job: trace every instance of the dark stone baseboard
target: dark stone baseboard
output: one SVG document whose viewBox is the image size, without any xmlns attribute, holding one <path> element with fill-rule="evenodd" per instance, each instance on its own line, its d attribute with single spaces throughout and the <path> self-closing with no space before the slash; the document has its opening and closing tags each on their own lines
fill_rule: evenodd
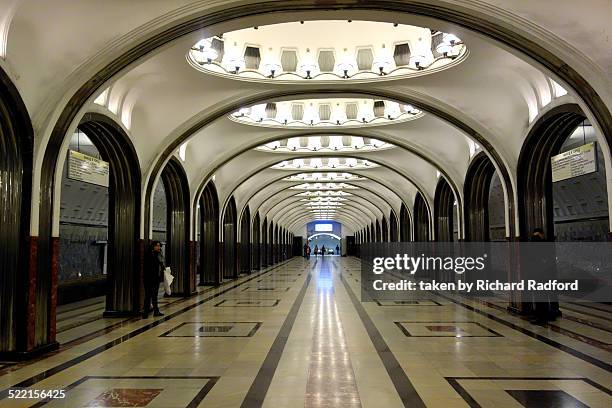
<svg viewBox="0 0 612 408">
<path fill-rule="evenodd" d="M 28 351 L 14 351 L 0 352 L 0 360 L 3 361 L 17 362 L 29 360 L 50 352 L 55 351 L 59 349 L 59 343 L 55 341 L 45 345 L 40 346 Z"/>
</svg>

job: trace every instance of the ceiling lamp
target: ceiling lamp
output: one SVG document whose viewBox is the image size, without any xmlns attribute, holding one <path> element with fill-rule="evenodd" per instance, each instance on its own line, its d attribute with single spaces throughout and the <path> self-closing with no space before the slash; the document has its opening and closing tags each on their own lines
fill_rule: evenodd
<svg viewBox="0 0 612 408">
<path fill-rule="evenodd" d="M 199 55 L 205 60 L 203 61 L 197 61 L 203 63 L 204 61 L 209 64 L 214 60 L 218 58 L 219 54 L 217 50 L 212 47 L 212 38 L 208 38 L 200 41 L 195 45 L 195 50 L 199 51 Z"/>
<path fill-rule="evenodd" d="M 263 73 L 269 78 L 274 78 L 276 73 L 280 72 L 282 70 L 282 66 L 278 63 L 274 62 L 268 62 L 262 65 Z"/>
<path fill-rule="evenodd" d="M 305 190 L 333 190 L 354 189 L 358 189 L 358 187 L 343 183 L 304 183 L 294 186 L 290 187 L 290 189 Z"/>
<path fill-rule="evenodd" d="M 307 79 L 312 79 L 312 77 L 318 69 L 318 64 L 315 63 L 314 58 L 309 48 L 306 49 L 306 54 L 301 58 L 300 62 L 299 70 L 302 75 Z"/>
<path fill-rule="evenodd" d="M 443 42 L 446 42 L 454 46 L 456 44 L 461 42 L 461 41 L 456 35 L 449 33 L 445 33 L 443 36 Z"/>
<path fill-rule="evenodd" d="M 426 56 L 422 55 L 414 55 L 410 57 L 410 63 L 412 63 L 416 69 L 421 70 L 425 69 Z"/>
<path fill-rule="evenodd" d="M 308 139 L 308 143 L 307 147 L 309 150 L 316 151 L 321 149 L 321 138 L 316 136 L 312 137 L 309 137 Z"/>
<path fill-rule="evenodd" d="M 373 71 L 377 71 L 380 76 L 383 76 L 388 74 L 392 69 L 394 64 L 391 60 L 384 58 L 382 59 L 375 59 L 373 62 L 372 69 Z"/>
<path fill-rule="evenodd" d="M 306 124 L 313 125 L 320 122 L 320 119 L 318 111 L 315 107 L 313 103 L 310 103 L 310 104 L 306 106 L 304 111 L 303 120 Z M 319 144 L 320 146 L 320 141 Z"/>
<path fill-rule="evenodd" d="M 342 75 L 342 79 L 347 79 L 356 72 L 356 64 L 355 57 L 347 52 L 346 47 L 344 50 L 344 55 L 341 61 L 337 64 L 337 68 Z"/>
<path fill-rule="evenodd" d="M 388 119 L 392 119 L 396 118 L 401 115 L 402 112 L 398 103 L 390 101 L 385 101 L 385 115 Z"/>
<path fill-rule="evenodd" d="M 226 60 L 226 64 L 230 70 L 232 74 L 238 74 L 245 66 L 245 61 L 243 57 L 237 55 L 231 57 Z"/>
</svg>

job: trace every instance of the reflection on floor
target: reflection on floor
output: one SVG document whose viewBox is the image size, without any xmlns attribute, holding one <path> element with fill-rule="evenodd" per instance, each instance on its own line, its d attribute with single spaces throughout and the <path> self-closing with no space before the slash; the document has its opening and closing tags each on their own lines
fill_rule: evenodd
<svg viewBox="0 0 612 408">
<path fill-rule="evenodd" d="M 612 323 L 612 305 L 563 304 L 564 318 L 546 327 L 534 326 L 522 318 L 508 314 L 502 301 L 478 302 L 442 294 L 424 294 L 415 302 L 360 302 L 360 262 L 355 258 L 326 257 L 307 261 L 300 258 L 240 278 L 216 288 L 204 288 L 193 298 L 162 298 L 165 316 L 158 318 L 102 319 L 103 299 L 95 299 L 61 307 L 58 316 L 58 336 L 64 347 L 57 353 L 26 364 L 0 364 L 0 407 L 271 407 L 540 407 L 612 407 Z M 38 390 L 63 389 L 66 399 L 10 399 L 8 390 L 19 388 Z"/>
</svg>

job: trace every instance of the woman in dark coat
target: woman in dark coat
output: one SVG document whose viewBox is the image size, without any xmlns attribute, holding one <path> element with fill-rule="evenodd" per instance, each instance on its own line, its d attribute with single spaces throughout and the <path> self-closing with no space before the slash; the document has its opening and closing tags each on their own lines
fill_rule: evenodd
<svg viewBox="0 0 612 408">
<path fill-rule="evenodd" d="M 147 319 L 150 311 L 151 303 L 153 306 L 154 316 L 163 316 L 158 307 L 158 299 L 159 285 L 163 281 L 165 266 L 164 258 L 161 249 L 161 243 L 158 241 L 154 241 L 149 249 L 145 254 L 144 265 L 144 275 L 143 280 L 145 291 L 145 297 L 143 317 Z"/>
</svg>

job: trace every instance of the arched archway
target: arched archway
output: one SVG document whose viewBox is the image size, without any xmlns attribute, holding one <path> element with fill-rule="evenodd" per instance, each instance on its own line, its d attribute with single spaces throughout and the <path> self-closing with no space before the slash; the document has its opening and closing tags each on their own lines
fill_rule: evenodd
<svg viewBox="0 0 612 408">
<path fill-rule="evenodd" d="M 417 192 L 415 199 L 413 215 L 414 219 L 415 228 L 414 233 L 414 241 L 421 242 L 426 242 L 430 240 L 429 227 L 429 212 L 425 201 L 421 194 Z"/>
<path fill-rule="evenodd" d="M 410 218 L 408 210 L 404 204 L 402 203 L 400 210 L 400 242 L 409 242 L 411 239 L 410 234 L 411 236 L 410 230 L 411 232 Z"/>
<path fill-rule="evenodd" d="M 30 221 L 30 204 L 32 197 L 33 130 L 27 109 L 20 96 L 18 91 L 6 73 L 0 67 L 0 247 L 0 354 L 9 356 L 13 353 L 25 353 L 35 348 L 32 315 L 35 296 L 27 287 L 33 280 L 34 265 L 30 265 L 31 253 L 37 249 L 37 240 L 29 235 Z"/>
<path fill-rule="evenodd" d="M 238 277 L 237 252 L 237 211 L 234 196 L 229 201 L 224 215 L 223 226 L 223 279 L 230 279 Z"/>
<path fill-rule="evenodd" d="M 241 273 L 250 273 L 252 268 L 251 261 L 251 239 L 250 235 L 251 227 L 250 229 L 251 220 L 250 211 L 248 205 L 243 212 L 241 221 L 240 226 L 240 234 L 241 238 L 240 243 L 240 269 Z"/>
<path fill-rule="evenodd" d="M 389 230 L 388 223 L 385 216 L 383 215 L 381 222 L 381 242 L 388 242 L 389 240 Z"/>
<path fill-rule="evenodd" d="M 166 165 L 160 177 L 163 183 L 166 196 L 167 212 L 166 235 L 167 239 L 165 255 L 166 259 L 166 265 L 170 267 L 175 278 L 172 285 L 172 294 L 185 296 L 193 294 L 196 288 L 195 270 L 191 271 L 190 252 L 189 244 L 190 240 L 190 195 L 188 179 L 183 167 L 176 158 L 172 158 Z"/>
<path fill-rule="evenodd" d="M 395 211 L 390 211 L 389 220 L 389 238 L 390 242 L 398 242 L 399 240 L 399 235 L 397 218 L 394 212 Z"/>
<path fill-rule="evenodd" d="M 206 186 L 200 198 L 200 260 L 199 265 L 200 281 L 200 285 L 217 285 L 221 283 L 220 269 L 218 260 L 219 250 L 219 205 L 217 191 L 214 184 L 211 180 Z"/>
<path fill-rule="evenodd" d="M 81 120 L 78 127 L 95 145 L 103 160 L 109 163 L 109 198 L 108 221 L 107 278 L 106 308 L 104 315 L 110 317 L 132 315 L 140 311 L 141 267 L 140 258 L 143 242 L 139 240 L 141 173 L 137 155 L 129 137 L 120 125 L 109 117 L 96 113 L 87 113 Z M 39 261 L 44 262 L 45 258 L 39 257 Z M 37 292 L 42 294 L 37 285 Z M 57 274 L 52 271 L 52 276 Z"/>
<path fill-rule="evenodd" d="M 279 262 L 280 242 L 280 241 L 279 227 L 277 223 L 274 227 L 273 238 L 273 263 L 275 264 Z"/>
<path fill-rule="evenodd" d="M 466 217 L 465 228 L 465 240 L 475 242 L 486 242 L 490 241 L 489 225 L 489 192 L 493 176 L 495 173 L 494 165 L 484 152 L 480 152 L 474 157 L 469 166 L 466 175 L 464 187 L 464 213 Z"/>
<path fill-rule="evenodd" d="M 265 267 L 269 264 L 268 259 L 268 240 L 269 232 L 268 228 L 267 217 L 264 218 L 261 228 L 261 243 L 260 247 L 261 261 L 261 267 Z"/>
<path fill-rule="evenodd" d="M 271 220 L 269 224 L 268 235 L 267 248 L 268 252 L 267 257 L 268 265 L 272 265 L 275 263 L 274 260 L 274 224 Z"/>
<path fill-rule="evenodd" d="M 553 186 L 550 160 L 552 156 L 558 154 L 565 141 L 579 124 L 585 120 L 586 116 L 577 104 L 566 104 L 554 108 L 545 114 L 535 123 L 527 136 L 520 153 L 517 170 L 518 175 L 517 188 L 519 206 L 518 211 L 521 240 L 526 240 L 534 228 L 542 228 L 547 238 L 552 239 L 555 233 L 553 206 Z"/>
<path fill-rule="evenodd" d="M 453 221 L 455 217 L 454 210 L 455 197 L 449 184 L 443 177 L 440 177 L 436 187 L 434 199 L 434 218 L 435 240 L 439 242 L 450 242 L 454 241 L 454 236 Z"/>
<path fill-rule="evenodd" d="M 257 212 L 253 220 L 252 231 L 251 256 L 253 269 L 259 270 L 261 267 L 261 229 L 259 212 Z"/>
</svg>

